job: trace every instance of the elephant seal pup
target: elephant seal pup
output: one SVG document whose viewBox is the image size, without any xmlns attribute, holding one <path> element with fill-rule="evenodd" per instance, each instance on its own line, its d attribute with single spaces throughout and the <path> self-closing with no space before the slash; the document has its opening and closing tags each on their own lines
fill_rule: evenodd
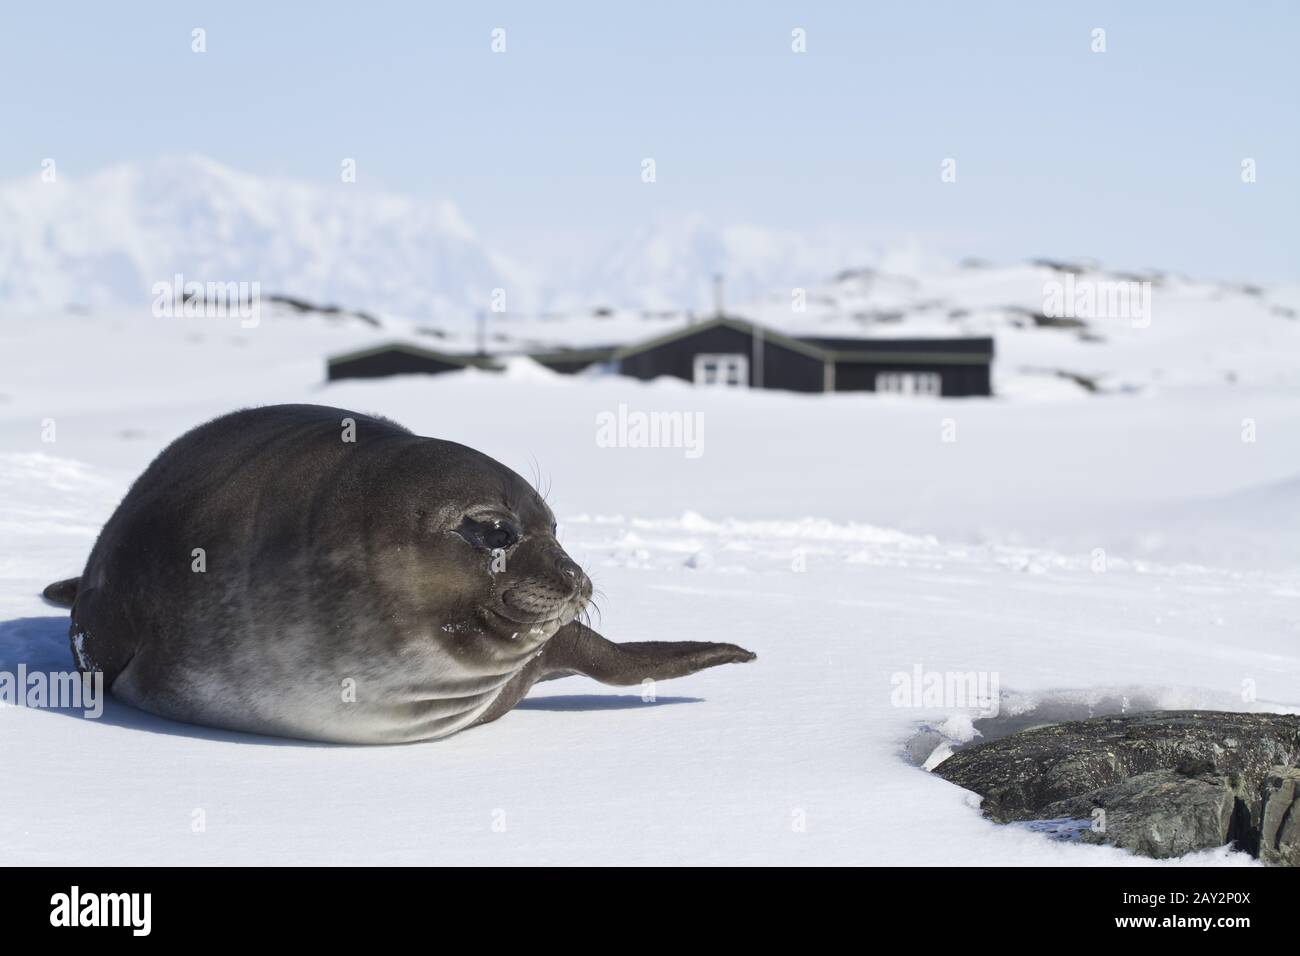
<svg viewBox="0 0 1300 956">
<path fill-rule="evenodd" d="M 735 645 L 697 642 L 611 643 L 576 620 L 592 596 L 590 579 L 556 542 L 554 514 L 526 480 L 493 459 L 457 443 L 421 437 L 385 419 L 318 405 L 281 405 L 233 412 L 194 429 L 167 447 L 138 479 L 100 533 L 81 578 L 51 584 L 45 597 L 72 607 L 71 644 L 78 668 L 102 671 L 114 695 L 146 711 L 177 720 L 227 729 L 332 742 L 393 743 L 439 738 L 504 715 L 539 681 L 579 673 L 616 686 L 681 676 L 715 665 L 752 660 L 755 655 Z"/>
</svg>

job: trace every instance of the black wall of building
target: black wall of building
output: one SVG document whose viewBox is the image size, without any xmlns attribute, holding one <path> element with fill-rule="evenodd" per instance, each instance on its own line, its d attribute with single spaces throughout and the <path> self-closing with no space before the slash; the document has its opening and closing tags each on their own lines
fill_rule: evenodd
<svg viewBox="0 0 1300 956">
<path fill-rule="evenodd" d="M 594 358 L 572 358 L 560 356 L 551 356 L 533 356 L 534 360 L 545 367 L 562 374 L 575 374 L 596 365 L 602 365 L 609 361 L 608 357 Z"/>
<path fill-rule="evenodd" d="M 620 373 L 642 379 L 650 379 L 660 376 L 673 376 L 688 381 L 693 381 L 695 356 L 699 354 L 744 354 L 750 361 L 750 379 L 752 384 L 756 374 L 753 364 L 753 342 L 751 333 L 724 326 L 714 326 L 623 358 L 620 362 Z M 763 344 L 763 387 L 804 392 L 821 392 L 824 384 L 824 365 L 822 361 L 765 340 Z"/>
<path fill-rule="evenodd" d="M 835 370 L 835 391 L 874 391 L 876 374 L 883 372 L 935 372 L 941 375 L 941 396 L 948 397 L 991 396 L 990 366 L 986 364 L 971 365 L 908 363 L 904 365 L 849 362 L 837 362 Z"/>
<path fill-rule="evenodd" d="M 418 373 L 433 374 L 449 371 L 459 370 L 462 366 L 400 351 L 392 351 L 331 363 L 328 368 L 328 379 L 366 378 Z"/>
</svg>

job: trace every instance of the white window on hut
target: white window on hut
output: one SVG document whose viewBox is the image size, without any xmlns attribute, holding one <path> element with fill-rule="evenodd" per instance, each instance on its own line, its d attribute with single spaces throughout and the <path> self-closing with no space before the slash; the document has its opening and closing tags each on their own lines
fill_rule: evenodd
<svg viewBox="0 0 1300 956">
<path fill-rule="evenodd" d="M 876 392 L 913 396 L 936 397 L 941 395 L 942 380 L 940 373 L 928 372 L 881 372 L 876 374 L 875 387 Z"/>
<path fill-rule="evenodd" d="M 727 387 L 747 387 L 749 383 L 749 365 L 747 356 L 738 354 L 699 354 L 694 357 L 693 380 L 696 385 Z"/>
</svg>

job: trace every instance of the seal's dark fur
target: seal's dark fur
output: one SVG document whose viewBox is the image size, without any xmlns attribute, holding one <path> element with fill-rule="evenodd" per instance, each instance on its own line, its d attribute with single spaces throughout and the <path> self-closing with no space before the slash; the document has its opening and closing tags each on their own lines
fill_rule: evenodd
<svg viewBox="0 0 1300 956">
<path fill-rule="evenodd" d="M 735 645 L 689 643 L 612 644 L 575 620 L 591 596 L 590 580 L 555 541 L 552 511 L 527 482 L 502 464 L 461 444 L 420 437 L 384 418 L 324 406 L 286 405 L 237 411 L 197 427 L 168 446 L 136 481 L 100 534 L 81 577 L 49 586 L 45 596 L 72 606 L 71 643 L 79 667 L 103 671 L 113 694 L 167 717 L 242 730 L 334 741 L 397 742 L 442 736 L 505 714 L 536 680 L 578 672 L 618 685 L 671 676 L 754 656 Z"/>
</svg>

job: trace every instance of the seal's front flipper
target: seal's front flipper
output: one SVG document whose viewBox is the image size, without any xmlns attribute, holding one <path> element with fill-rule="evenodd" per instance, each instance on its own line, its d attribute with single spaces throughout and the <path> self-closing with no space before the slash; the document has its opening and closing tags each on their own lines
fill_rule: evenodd
<svg viewBox="0 0 1300 956">
<path fill-rule="evenodd" d="M 544 679 L 572 674 L 581 674 L 610 685 L 636 685 L 647 679 L 658 680 L 684 676 L 715 665 L 752 661 L 757 657 L 754 653 L 733 644 L 702 642 L 654 642 L 612 643 L 587 627 L 575 622 L 564 627 L 548 642 L 542 656 L 544 663 Z"/>
<path fill-rule="evenodd" d="M 70 608 L 74 605 L 80 578 L 70 578 L 53 583 L 47 586 L 42 593 L 45 599 L 51 603 L 63 607 Z"/>
<path fill-rule="evenodd" d="M 648 642 L 616 644 L 581 624 L 573 622 L 560 629 L 545 645 L 542 653 L 532 660 L 504 686 L 494 701 L 474 723 L 481 724 L 496 720 L 512 709 L 537 682 L 581 674 L 611 685 L 638 685 L 647 679 L 656 680 L 684 676 L 715 665 L 755 660 L 755 654 L 737 645 L 705 642 Z"/>
</svg>

